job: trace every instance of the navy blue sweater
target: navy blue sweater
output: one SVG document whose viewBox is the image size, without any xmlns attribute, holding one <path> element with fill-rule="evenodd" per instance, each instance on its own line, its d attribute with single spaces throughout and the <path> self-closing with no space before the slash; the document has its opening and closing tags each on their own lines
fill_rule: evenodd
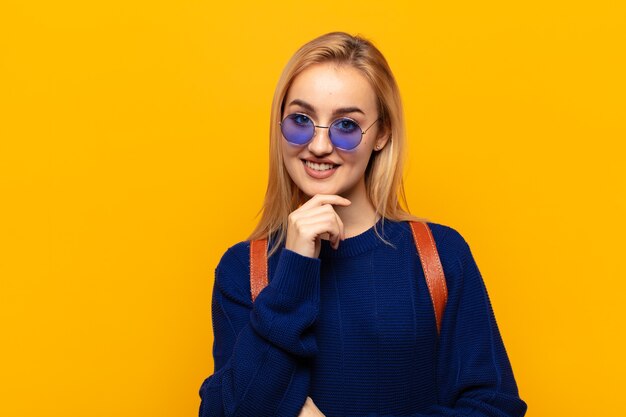
<svg viewBox="0 0 626 417">
<path fill-rule="evenodd" d="M 298 415 L 307 397 L 311 398 L 327 417 L 352 416 L 470 416 L 511 417 L 525 415 L 526 404 L 521 400 L 482 278 L 467 243 L 457 231 L 444 225 L 429 222 L 443 266 L 448 288 L 448 301 L 438 337 L 432 303 L 408 222 L 383 221 L 375 226 L 393 246 L 383 243 L 373 229 L 341 242 L 336 251 L 324 240 L 319 258 L 306 257 L 281 247 L 269 260 L 269 285 L 251 302 L 249 278 L 249 242 L 240 242 L 227 250 L 216 269 L 212 306 L 215 372 L 202 383 L 200 416 L 270 416 L 289 417 Z"/>
</svg>

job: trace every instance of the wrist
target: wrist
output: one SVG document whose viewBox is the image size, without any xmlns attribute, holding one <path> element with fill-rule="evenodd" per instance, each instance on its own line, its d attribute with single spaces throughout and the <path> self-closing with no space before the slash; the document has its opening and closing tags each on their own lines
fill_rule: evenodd
<svg viewBox="0 0 626 417">
<path fill-rule="evenodd" d="M 301 254 L 285 247 L 280 254 L 278 264 L 269 285 L 281 293 L 292 296 L 299 299 L 311 299 L 315 300 L 319 299 L 319 281 L 321 262 L 318 258 L 310 257 Z"/>
</svg>

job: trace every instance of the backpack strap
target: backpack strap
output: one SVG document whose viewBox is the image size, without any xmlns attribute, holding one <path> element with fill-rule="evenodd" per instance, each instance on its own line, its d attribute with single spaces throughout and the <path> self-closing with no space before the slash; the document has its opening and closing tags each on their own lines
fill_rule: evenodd
<svg viewBox="0 0 626 417">
<path fill-rule="evenodd" d="M 250 242 L 250 276 L 251 298 L 253 302 L 261 291 L 267 286 L 268 282 L 267 242 L 267 239 L 260 239 L 258 240 L 254 240 Z"/>
<path fill-rule="evenodd" d="M 411 221 L 410 224 L 414 240 L 424 273 L 434 310 L 438 334 L 440 331 L 441 323 L 447 300 L 447 288 L 443 269 L 433 236 L 426 222 Z M 267 239 L 259 239 L 250 242 L 250 279 L 251 297 L 253 302 L 261 291 L 268 285 Z"/>
<path fill-rule="evenodd" d="M 440 332 L 442 319 L 447 300 L 447 287 L 442 265 L 440 259 L 432 233 L 426 222 L 412 221 L 410 223 L 416 247 L 418 252 L 433 305 L 438 333 Z"/>
</svg>

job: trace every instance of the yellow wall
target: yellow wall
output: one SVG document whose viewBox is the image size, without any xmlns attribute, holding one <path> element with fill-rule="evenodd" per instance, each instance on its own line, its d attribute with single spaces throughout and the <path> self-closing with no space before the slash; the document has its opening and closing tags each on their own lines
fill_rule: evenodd
<svg viewBox="0 0 626 417">
<path fill-rule="evenodd" d="M 3 1 L 0 7 L 0 374 L 0 416 L 180 416 L 197 414 L 199 384 L 212 371 L 210 301 L 214 266 L 227 247 L 247 237 L 263 198 L 267 173 L 267 132 L 271 97 L 279 72 L 292 52 L 305 41 L 330 30 L 357 31 L 373 39 L 385 53 L 399 80 L 406 106 L 411 144 L 406 184 L 412 212 L 458 229 L 468 240 L 487 283 L 523 398 L 529 402 L 529 416 L 624 416 L 624 329 L 626 174 L 624 166 L 626 6 L 616 1 L 476 1 L 454 2 L 415 1 L 308 2 L 276 1 L 270 6 L 230 1 L 218 6 L 208 1 Z"/>
</svg>

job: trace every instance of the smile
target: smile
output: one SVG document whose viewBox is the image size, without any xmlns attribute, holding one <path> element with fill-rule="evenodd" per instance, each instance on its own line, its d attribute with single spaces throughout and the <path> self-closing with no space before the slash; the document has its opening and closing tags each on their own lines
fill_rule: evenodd
<svg viewBox="0 0 626 417">
<path fill-rule="evenodd" d="M 326 163 L 316 163 L 306 160 L 302 160 L 305 171 L 308 175 L 310 177 L 317 179 L 324 179 L 329 177 L 333 175 L 338 169 L 339 165 L 337 165 Z"/>
<path fill-rule="evenodd" d="M 324 171 L 332 169 L 337 166 L 335 165 L 334 165 L 326 163 L 316 163 L 309 161 L 305 160 L 304 162 L 306 166 L 317 171 Z"/>
</svg>

